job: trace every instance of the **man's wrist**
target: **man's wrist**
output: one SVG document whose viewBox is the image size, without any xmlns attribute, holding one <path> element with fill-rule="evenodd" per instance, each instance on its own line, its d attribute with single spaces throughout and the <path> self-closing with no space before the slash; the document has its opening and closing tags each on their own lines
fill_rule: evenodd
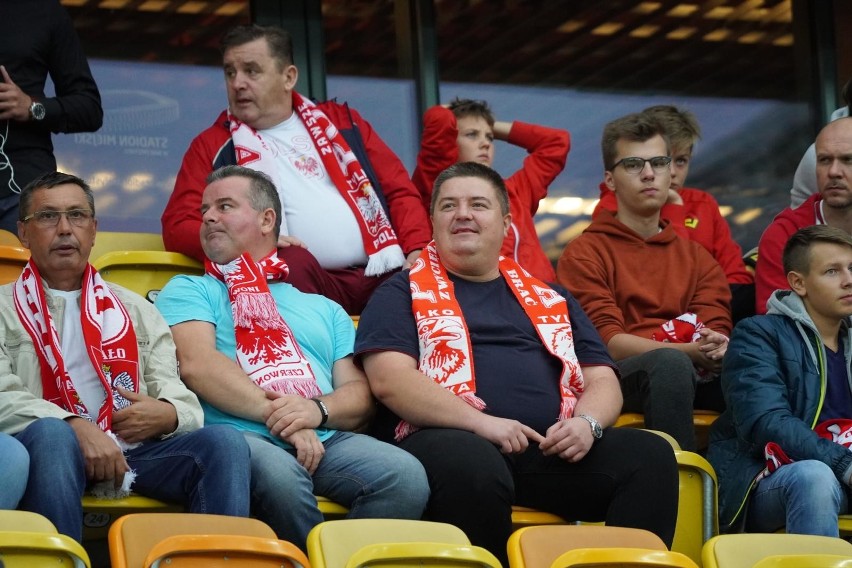
<svg viewBox="0 0 852 568">
<path fill-rule="evenodd" d="M 315 402 L 320 412 L 321 416 L 321 420 L 318 427 L 323 427 L 326 423 L 328 421 L 329 415 L 327 407 L 323 401 L 318 398 L 312 398 L 311 400 Z"/>
</svg>

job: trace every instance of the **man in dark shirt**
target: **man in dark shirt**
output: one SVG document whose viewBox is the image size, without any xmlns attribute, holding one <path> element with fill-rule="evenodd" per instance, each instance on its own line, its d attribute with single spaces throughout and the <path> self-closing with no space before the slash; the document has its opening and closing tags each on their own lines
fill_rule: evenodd
<svg viewBox="0 0 852 568">
<path fill-rule="evenodd" d="M 375 435 L 395 442 L 423 462 L 431 487 L 427 517 L 459 526 L 475 544 L 484 547 L 506 562 L 506 541 L 511 531 L 511 505 L 517 504 L 556 513 L 564 517 L 651 530 L 671 545 L 677 511 L 677 472 L 673 450 L 660 436 L 634 429 L 609 429 L 619 415 L 622 400 L 612 361 L 595 330 L 575 300 L 562 288 L 553 288 L 531 276 L 513 260 L 498 255 L 511 220 L 506 189 L 501 177 L 485 165 L 469 162 L 452 165 L 436 178 L 431 208 L 434 238 L 409 272 L 398 273 L 376 291 L 362 315 L 354 350 L 382 407 Z"/>
<path fill-rule="evenodd" d="M 57 170 L 50 132 L 72 133 L 97 130 L 102 126 L 103 114 L 99 93 L 70 18 L 58 0 L 30 0 L 23 2 L 12 0 L 0 0 L 0 109 L 0 228 L 15 233 L 20 190 L 43 173 Z M 54 83 L 56 96 L 47 98 L 44 91 L 48 74 Z"/>
</svg>

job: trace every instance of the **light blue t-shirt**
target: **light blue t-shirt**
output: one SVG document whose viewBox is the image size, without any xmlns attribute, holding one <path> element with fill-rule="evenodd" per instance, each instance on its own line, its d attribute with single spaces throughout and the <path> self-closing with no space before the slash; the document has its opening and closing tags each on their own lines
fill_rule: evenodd
<svg viewBox="0 0 852 568">
<path fill-rule="evenodd" d="M 305 357 L 309 360 L 320 390 L 324 393 L 333 392 L 332 369 L 334 362 L 353 353 L 355 330 L 351 319 L 339 305 L 321 295 L 303 293 L 287 283 L 271 283 L 270 289 L 280 312 L 290 328 Z M 216 333 L 216 350 L 236 361 L 236 342 L 231 304 L 224 283 L 209 275 L 199 276 L 175 276 L 158 295 L 155 304 L 170 327 L 188 321 L 204 321 L 214 325 Z M 265 424 L 228 414 L 202 400 L 206 424 L 229 424 L 239 429 L 257 433 L 285 448 L 291 446 L 271 435 Z M 316 432 L 320 440 L 324 441 L 336 431 L 320 427 Z"/>
</svg>

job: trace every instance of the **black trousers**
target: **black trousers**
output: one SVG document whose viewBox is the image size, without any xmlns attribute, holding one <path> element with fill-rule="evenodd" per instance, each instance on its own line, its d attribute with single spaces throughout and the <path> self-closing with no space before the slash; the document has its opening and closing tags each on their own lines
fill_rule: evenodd
<svg viewBox="0 0 852 568">
<path fill-rule="evenodd" d="M 487 440 L 467 431 L 435 428 L 417 431 L 398 444 L 417 457 L 424 466 L 430 483 L 431 495 L 426 515 L 429 520 L 451 523 L 462 529 L 474 545 L 486 548 L 507 565 L 506 543 L 511 531 L 511 506 L 515 504 L 557 514 L 568 520 L 596 522 L 603 521 L 612 526 L 642 528 L 655 533 L 670 547 L 674 536 L 678 503 L 678 472 L 673 450 L 667 441 L 655 434 L 635 429 L 606 429 L 603 438 L 596 441 L 589 453 L 579 463 L 570 463 L 556 456 L 544 456 L 537 445 L 532 445 L 522 454 L 505 456 Z"/>
</svg>

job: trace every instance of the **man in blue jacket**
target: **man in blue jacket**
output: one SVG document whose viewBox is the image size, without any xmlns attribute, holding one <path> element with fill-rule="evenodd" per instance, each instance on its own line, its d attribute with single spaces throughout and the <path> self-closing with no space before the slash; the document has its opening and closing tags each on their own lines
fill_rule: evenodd
<svg viewBox="0 0 852 568">
<path fill-rule="evenodd" d="M 753 532 L 773 532 L 785 526 L 788 533 L 838 536 L 838 515 L 849 511 L 852 481 L 852 402 L 850 317 L 852 313 L 852 236 L 842 230 L 822 224 L 801 229 L 790 238 L 783 253 L 783 266 L 791 289 L 775 291 L 769 300 L 767 315 L 745 319 L 734 330 L 723 365 L 722 384 L 728 408 L 713 426 L 708 457 L 719 477 L 720 524 L 727 529 L 741 528 Z"/>
</svg>

